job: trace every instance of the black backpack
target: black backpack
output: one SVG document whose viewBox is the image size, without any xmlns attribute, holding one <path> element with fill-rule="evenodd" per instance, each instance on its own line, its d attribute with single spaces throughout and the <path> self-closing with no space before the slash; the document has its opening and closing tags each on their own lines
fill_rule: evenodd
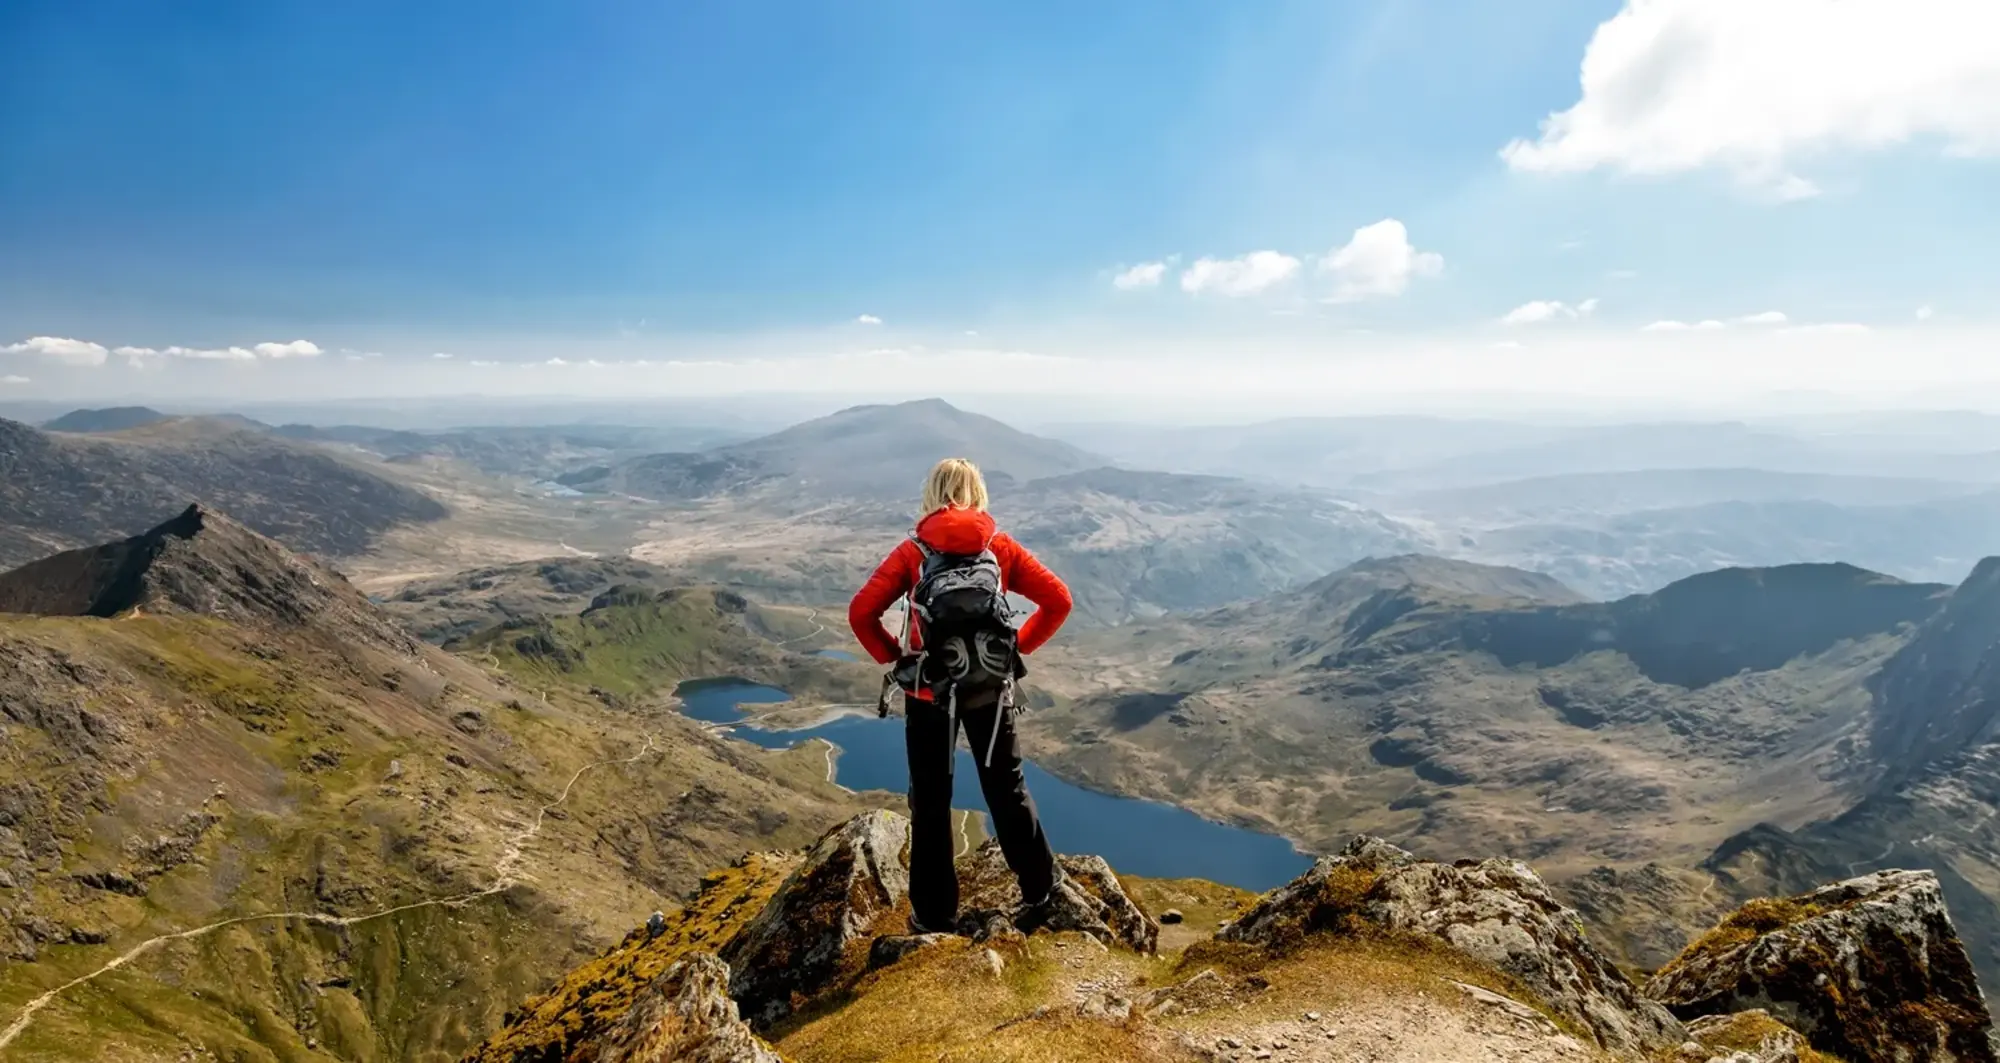
<svg viewBox="0 0 2000 1063">
<path fill-rule="evenodd" d="M 924 558 L 909 600 L 910 614 L 922 622 L 923 658 L 919 682 L 936 694 L 955 699 L 969 693 L 1008 689 L 1023 672 L 1012 611 L 1004 595 L 998 559 L 989 548 L 974 554 L 956 554 L 939 551 L 912 535 Z"/>
</svg>

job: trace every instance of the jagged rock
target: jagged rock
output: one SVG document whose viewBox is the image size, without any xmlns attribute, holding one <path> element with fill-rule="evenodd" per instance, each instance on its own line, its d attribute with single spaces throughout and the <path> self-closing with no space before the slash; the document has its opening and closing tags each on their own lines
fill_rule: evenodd
<svg viewBox="0 0 2000 1063">
<path fill-rule="evenodd" d="M 140 535 L 117 542 L 57 554 L 0 574 L 0 612 L 109 617 L 133 610 L 149 613 L 189 613 L 237 622 L 295 628 L 310 625 L 358 643 L 413 656 L 418 644 L 375 608 L 341 576 L 213 510 L 193 504 L 179 515 Z"/>
<path fill-rule="evenodd" d="M 1041 928 L 1056 930 L 1076 930 L 1104 937 L 1143 953 L 1156 952 L 1160 925 L 1129 896 L 1107 862 L 1095 855 L 1058 857 L 1068 889 L 1060 889 Z M 1012 911 L 1022 903 L 1019 888 L 996 840 L 989 840 L 957 863 L 963 905 L 967 911 Z"/>
<path fill-rule="evenodd" d="M 910 935 L 888 935 L 874 939 L 869 952 L 868 969 L 873 970 L 893 965 L 909 955 L 923 948 L 950 940 L 955 935 L 942 933 Z"/>
<path fill-rule="evenodd" d="M 1965 948 L 1948 916 L 1937 877 L 1929 871 L 1884 871 L 1827 886 L 1794 898 L 1749 902 L 1651 979 L 1646 992 L 1684 1018 L 1725 1014 L 1761 1006 L 1805 1036 L 1815 1048 L 1854 1063 L 1996 1063 L 1989 1037 L 1992 1025 Z"/>
<path fill-rule="evenodd" d="M 809 996 L 828 987 L 842 974 L 862 969 L 867 941 L 888 927 L 888 920 L 903 921 L 896 909 L 908 893 L 908 873 L 904 858 L 909 836 L 909 820 L 892 812 L 874 811 L 856 817 L 826 833 L 810 850 L 804 863 L 787 878 L 761 913 L 724 947 L 722 954 L 734 972 L 730 990 L 750 1022 L 760 1028 L 790 1013 L 794 994 Z"/>
<path fill-rule="evenodd" d="M 602 1039 L 591 1059 L 596 1063 L 784 1063 L 781 1057 L 740 1019 L 736 1003 L 730 998 L 731 968 L 709 953 L 697 953 L 673 965 L 649 986 L 631 1008 Z"/>
<path fill-rule="evenodd" d="M 1682 1046 L 1680 1058 L 1688 1063 L 1804 1063 L 1804 1059 L 1824 1057 L 1807 1056 L 1808 1044 L 1802 1035 L 1774 1019 L 1761 1008 L 1729 1015 L 1698 1018 L 1686 1024 L 1690 1041 Z"/>
<path fill-rule="evenodd" d="M 1314 932 L 1426 934 L 1517 979 L 1557 1014 L 1588 1029 L 1604 1047 L 1628 1055 L 1671 1049 L 1685 1040 L 1680 1023 L 1658 1004 L 1644 999 L 1614 964 L 1585 939 L 1579 916 L 1556 901 L 1533 871 L 1518 862 L 1499 860 L 1448 865 L 1421 860 L 1381 839 L 1360 836 L 1336 856 L 1320 859 L 1308 873 L 1262 898 L 1218 936 L 1223 939 L 1278 949 L 1294 947 Z"/>
</svg>

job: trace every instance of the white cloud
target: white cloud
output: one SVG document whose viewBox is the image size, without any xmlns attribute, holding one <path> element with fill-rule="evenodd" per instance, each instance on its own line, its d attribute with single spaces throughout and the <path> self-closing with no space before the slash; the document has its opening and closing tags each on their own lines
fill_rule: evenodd
<svg viewBox="0 0 2000 1063">
<path fill-rule="evenodd" d="M 1319 270 L 1337 278 L 1332 301 L 1343 302 L 1402 295 L 1413 277 L 1438 275 L 1443 269 L 1443 258 L 1435 253 L 1417 251 L 1411 243 L 1404 223 L 1391 218 L 1358 228 L 1349 242 L 1318 261 Z"/>
<path fill-rule="evenodd" d="M 99 366 L 104 364 L 109 353 L 105 347 L 93 342 L 61 337 L 38 336 L 0 348 L 0 353 L 33 355 L 68 365 L 81 366 Z"/>
<path fill-rule="evenodd" d="M 1254 295 L 1286 282 L 1296 276 L 1301 266 L 1300 259 L 1275 251 L 1262 249 L 1234 259 L 1201 258 L 1192 264 L 1180 277 L 1180 286 L 1184 291 L 1195 294 L 1212 293 L 1234 297 Z"/>
<path fill-rule="evenodd" d="M 1640 330 L 1646 332 L 1678 332 L 1698 330 L 1716 330 L 1726 327 L 1724 322 L 1713 319 L 1706 319 L 1693 323 L 1669 319 L 1655 321 L 1642 326 Z"/>
<path fill-rule="evenodd" d="M 12 386 L 25 385 L 32 382 L 29 378 L 17 375 L 11 375 L 0 376 L 0 385 Z"/>
<path fill-rule="evenodd" d="M 1517 325 L 1545 322 L 1562 315 L 1570 309 L 1559 301 L 1535 300 L 1516 307 L 1501 318 L 1502 324 Z"/>
<path fill-rule="evenodd" d="M 296 340 L 284 343 L 272 342 L 257 343 L 253 349 L 255 354 L 267 358 L 275 359 L 317 357 L 323 353 L 322 349 L 312 342 L 305 340 Z"/>
<path fill-rule="evenodd" d="M 862 314 L 854 319 L 856 324 L 867 325 L 880 325 L 884 321 L 879 317 L 872 314 Z"/>
<path fill-rule="evenodd" d="M 454 354 L 446 352 L 436 352 L 431 355 L 432 359 L 441 360 L 449 360 L 455 358 Z"/>
<path fill-rule="evenodd" d="M 1866 324 L 1850 322 L 1823 322 L 1789 327 L 1781 331 L 1791 334 L 1812 335 L 1857 335 L 1869 333 L 1873 330 Z"/>
<path fill-rule="evenodd" d="M 197 360 L 254 361 L 258 355 L 252 350 L 240 347 L 202 349 L 171 346 L 161 352 L 166 356 Z"/>
<path fill-rule="evenodd" d="M 495 361 L 474 359 L 469 361 L 468 364 L 474 367 L 495 367 L 501 364 Z"/>
<path fill-rule="evenodd" d="M 1113 279 L 1113 286 L 1121 290 L 1130 290 L 1157 287 L 1165 274 L 1168 264 L 1164 261 L 1154 261 L 1133 266 L 1118 273 Z"/>
<path fill-rule="evenodd" d="M 544 362 L 545 365 L 558 367 L 570 365 L 568 361 L 560 357 L 551 357 Z"/>
<path fill-rule="evenodd" d="M 1518 349 L 1522 349 L 1524 345 L 1521 342 L 1512 340 L 1495 342 L 1492 346 L 1496 349 L 1503 349 L 1507 350 Z"/>
<path fill-rule="evenodd" d="M 1808 198 L 1819 191 L 1811 182 L 1787 172 L 1791 160 L 1819 152 L 1874 150 L 1923 138 L 1941 138 L 1949 155 L 1987 154 L 2000 148 L 2000 7 L 1989 0 L 1627 0 L 1622 11 L 1598 27 L 1582 58 L 1580 100 L 1543 121 L 1538 139 L 1512 141 L 1500 153 L 1514 170 L 1568 172 L 1607 168 L 1640 174 L 1672 174 L 1706 168 L 1724 169 L 1782 199 Z"/>
<path fill-rule="evenodd" d="M 1787 315 L 1780 311 L 1773 310 L 1741 316 L 1734 319 L 1735 323 L 1744 325 L 1757 326 L 1785 325 L 1788 320 Z"/>
<path fill-rule="evenodd" d="M 1918 307 L 1915 312 L 1916 319 L 1920 321 L 1928 321 L 1934 314 L 1934 308 L 1927 304 Z"/>
<path fill-rule="evenodd" d="M 1556 300 L 1536 300 L 1520 305 L 1501 317 L 1501 323 L 1508 325 L 1524 325 L 1542 323 L 1558 319 L 1572 320 L 1587 317 L 1593 314 L 1600 302 L 1594 296 L 1572 306 Z"/>
</svg>

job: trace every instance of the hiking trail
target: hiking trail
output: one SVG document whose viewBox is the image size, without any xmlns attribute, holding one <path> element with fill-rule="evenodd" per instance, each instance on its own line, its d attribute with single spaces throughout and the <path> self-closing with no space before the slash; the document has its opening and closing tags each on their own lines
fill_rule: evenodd
<svg viewBox="0 0 2000 1063">
<path fill-rule="evenodd" d="M 65 993 L 127 965 L 167 943 L 195 939 L 226 928 L 259 922 L 296 921 L 337 928 L 349 928 L 413 910 L 434 907 L 457 907 L 504 892 L 523 880 L 517 869 L 528 844 L 540 834 L 549 812 L 563 804 L 581 777 L 595 769 L 611 765 L 635 763 L 654 751 L 655 737 L 649 734 L 638 752 L 629 757 L 593 762 L 578 768 L 553 801 L 539 807 L 532 823 L 509 840 L 494 865 L 495 882 L 485 889 L 409 903 L 362 915 L 338 916 L 321 912 L 291 911 L 238 916 L 186 930 L 155 936 L 134 946 L 95 969 L 51 989 L 28 1002 L 13 1022 L 0 1032 L 0 1050 L 4 1050 L 30 1026 L 35 1016 Z"/>
</svg>

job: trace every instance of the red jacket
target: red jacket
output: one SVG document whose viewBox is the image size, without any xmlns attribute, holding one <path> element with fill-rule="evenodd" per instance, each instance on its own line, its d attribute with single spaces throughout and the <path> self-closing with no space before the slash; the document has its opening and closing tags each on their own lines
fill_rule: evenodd
<svg viewBox="0 0 2000 1063">
<path fill-rule="evenodd" d="M 1003 589 L 1027 597 L 1037 608 L 1018 631 L 1018 649 L 1025 656 L 1048 641 L 1071 613 L 1072 599 L 1068 588 L 1028 550 L 999 530 L 989 514 L 976 510 L 948 508 L 930 514 L 917 524 L 916 536 L 941 553 L 974 553 L 991 548 L 999 563 Z M 883 625 L 881 617 L 895 602 L 915 588 L 924 555 L 916 543 L 906 539 L 886 558 L 853 598 L 849 608 L 849 624 L 857 640 L 879 664 L 896 662 L 902 651 L 895 636 Z M 921 633 L 913 622 L 910 636 L 912 653 L 921 645 Z"/>
</svg>

